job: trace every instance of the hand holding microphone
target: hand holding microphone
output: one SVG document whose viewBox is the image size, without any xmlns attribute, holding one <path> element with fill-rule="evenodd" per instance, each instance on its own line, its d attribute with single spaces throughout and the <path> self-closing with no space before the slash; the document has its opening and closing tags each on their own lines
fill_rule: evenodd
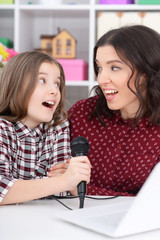
<svg viewBox="0 0 160 240">
<path fill-rule="evenodd" d="M 80 208 L 82 208 L 84 203 L 84 200 L 86 192 L 86 181 L 87 183 L 91 180 L 90 179 L 91 166 L 87 156 L 89 151 L 89 144 L 87 140 L 83 137 L 78 137 L 74 138 L 71 144 L 71 149 L 73 157 L 65 163 L 59 163 L 51 167 L 49 172 L 48 173 L 48 177 L 54 177 L 61 176 L 63 181 L 66 185 L 65 189 L 66 188 L 74 195 L 78 193 L 80 201 Z M 77 187 L 77 192 L 76 190 Z"/>
<path fill-rule="evenodd" d="M 89 151 L 89 144 L 86 138 L 82 137 L 78 137 L 74 138 L 71 144 L 71 148 L 72 154 L 74 157 L 83 156 L 87 156 Z M 80 208 L 83 208 L 85 195 L 86 193 L 86 181 L 81 181 L 78 185 L 78 193 L 80 201 Z"/>
</svg>

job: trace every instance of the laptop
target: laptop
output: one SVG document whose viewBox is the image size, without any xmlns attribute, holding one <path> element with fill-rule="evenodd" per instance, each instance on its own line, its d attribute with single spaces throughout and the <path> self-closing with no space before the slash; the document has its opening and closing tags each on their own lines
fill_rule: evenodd
<svg viewBox="0 0 160 240">
<path fill-rule="evenodd" d="M 153 169 L 136 197 L 121 197 L 107 201 L 105 205 L 101 205 L 73 210 L 69 212 L 63 212 L 59 218 L 70 223 L 111 237 L 121 237 L 152 230 L 159 229 L 160 227 L 160 163 L 158 163 Z"/>
</svg>

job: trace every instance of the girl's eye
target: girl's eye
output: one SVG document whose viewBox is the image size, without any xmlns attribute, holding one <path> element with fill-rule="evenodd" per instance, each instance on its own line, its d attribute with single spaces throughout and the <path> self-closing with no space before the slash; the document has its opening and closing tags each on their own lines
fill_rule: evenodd
<svg viewBox="0 0 160 240">
<path fill-rule="evenodd" d="M 60 88 L 60 83 L 59 82 L 55 82 L 55 86 L 59 88 Z"/>
<path fill-rule="evenodd" d="M 40 83 L 45 83 L 45 79 L 42 78 L 40 79 L 39 80 Z"/>
</svg>

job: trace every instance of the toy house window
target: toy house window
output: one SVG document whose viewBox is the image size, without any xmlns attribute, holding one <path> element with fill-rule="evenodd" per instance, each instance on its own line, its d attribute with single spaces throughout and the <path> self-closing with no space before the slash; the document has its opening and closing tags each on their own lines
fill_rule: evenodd
<svg viewBox="0 0 160 240">
<path fill-rule="evenodd" d="M 47 49 L 51 49 L 52 47 L 51 42 L 47 42 L 46 47 Z"/>
<path fill-rule="evenodd" d="M 72 44 L 71 43 L 71 39 L 67 39 L 66 42 L 66 55 L 71 55 L 71 50 Z"/>
<path fill-rule="evenodd" d="M 66 42 L 67 47 L 71 46 L 71 39 L 67 39 Z"/>
<path fill-rule="evenodd" d="M 57 55 L 61 55 L 62 45 L 61 39 L 57 39 L 56 42 L 56 53 Z"/>
</svg>

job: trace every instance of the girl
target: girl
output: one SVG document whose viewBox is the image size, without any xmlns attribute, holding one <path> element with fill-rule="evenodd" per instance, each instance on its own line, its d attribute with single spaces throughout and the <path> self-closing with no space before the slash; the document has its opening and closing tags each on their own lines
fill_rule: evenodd
<svg viewBox="0 0 160 240">
<path fill-rule="evenodd" d="M 1 205 L 5 204 L 18 203 L 44 197 L 46 196 L 60 193 L 64 195 L 66 190 L 76 194 L 76 185 L 83 180 L 89 182 L 90 174 L 90 164 L 87 157 L 77 157 L 70 160 L 67 170 L 64 174 L 48 177 L 47 174 L 51 166 L 57 163 L 68 161 L 71 157 L 69 139 L 69 126 L 64 109 L 65 78 L 63 70 L 61 66 L 56 60 L 41 52 L 35 51 L 21 53 L 11 58 L 4 68 L 0 80 L 0 87 L 1 91 L 0 98 L 0 199 Z"/>
</svg>

